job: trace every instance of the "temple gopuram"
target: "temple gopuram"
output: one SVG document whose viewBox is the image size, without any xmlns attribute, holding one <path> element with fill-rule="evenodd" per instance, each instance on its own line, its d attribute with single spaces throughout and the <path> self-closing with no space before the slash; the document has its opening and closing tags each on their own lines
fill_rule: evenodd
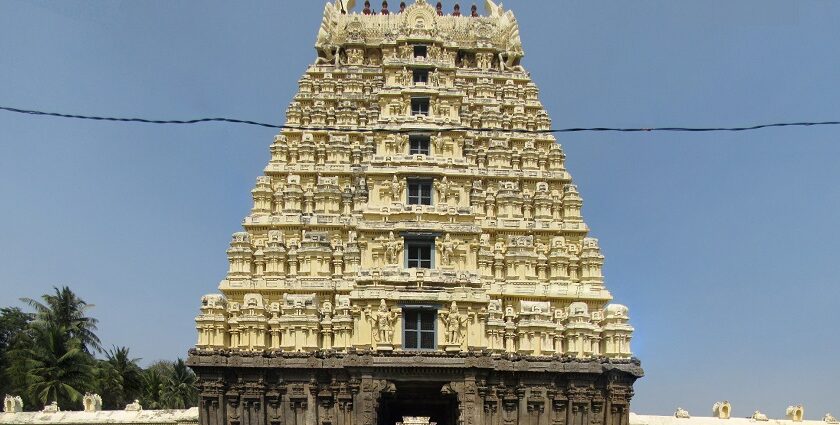
<svg viewBox="0 0 840 425">
<path fill-rule="evenodd" d="M 644 373 L 629 349 L 632 332 L 626 306 L 613 303 L 602 274 L 604 258 L 581 215 L 582 198 L 565 167 L 565 154 L 549 130 L 551 122 L 521 61 L 524 54 L 515 15 L 489 0 L 484 15 L 475 10 L 447 12 L 423 0 L 389 10 L 387 3 L 354 11 L 354 0 L 327 3 L 315 46 L 317 55 L 299 82 L 299 89 L 286 111 L 286 126 L 270 145 L 271 159 L 253 188 L 253 208 L 228 248 L 229 270 L 216 293 L 202 297 L 197 321 L 198 341 L 188 360 L 200 379 L 200 425 L 390 425 L 420 422 L 442 425 L 628 425 L 633 382 Z"/>
</svg>

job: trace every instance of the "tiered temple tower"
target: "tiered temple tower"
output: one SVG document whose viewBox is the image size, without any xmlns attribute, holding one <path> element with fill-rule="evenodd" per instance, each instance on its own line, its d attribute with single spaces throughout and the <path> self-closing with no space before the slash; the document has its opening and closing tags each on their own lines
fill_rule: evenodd
<svg viewBox="0 0 840 425">
<path fill-rule="evenodd" d="M 486 16 L 445 16 L 424 0 L 389 14 L 353 13 L 353 0 L 341 0 L 327 4 L 316 44 L 317 57 L 299 82 L 300 88 L 287 111 L 287 125 L 271 146 L 271 160 L 253 190 L 254 207 L 228 249 L 230 268 L 217 293 L 203 297 L 196 322 L 199 336 L 189 362 L 201 379 L 201 425 L 392 425 L 405 416 L 428 416 L 441 425 L 627 425 L 633 382 L 643 374 L 637 360 L 631 358 L 628 308 L 611 302 L 602 277 L 603 256 L 581 217 L 581 198 L 564 165 L 565 155 L 548 129 L 551 123 L 538 97 L 538 90 L 520 63 L 523 54 L 515 15 L 488 0 Z"/>
</svg>

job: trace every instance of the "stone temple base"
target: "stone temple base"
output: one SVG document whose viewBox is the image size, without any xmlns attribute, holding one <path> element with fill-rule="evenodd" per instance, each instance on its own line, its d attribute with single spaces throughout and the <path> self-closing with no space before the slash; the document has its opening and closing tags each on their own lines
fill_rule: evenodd
<svg viewBox="0 0 840 425">
<path fill-rule="evenodd" d="M 481 353 L 418 353 L 396 352 L 243 353 L 192 350 L 188 361 L 199 377 L 200 399 L 200 425 L 394 425 L 405 416 L 428 417 L 439 425 L 628 425 L 633 382 L 644 373 L 636 359 L 625 361 L 598 359 L 584 361 L 560 357 L 530 357 Z"/>
</svg>

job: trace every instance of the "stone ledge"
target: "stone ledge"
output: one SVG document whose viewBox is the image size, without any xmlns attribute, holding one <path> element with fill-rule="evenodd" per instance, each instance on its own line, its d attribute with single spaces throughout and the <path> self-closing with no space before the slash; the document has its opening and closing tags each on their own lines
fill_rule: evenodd
<svg viewBox="0 0 840 425">
<path fill-rule="evenodd" d="M 176 425 L 188 425 L 197 424 L 199 420 L 199 414 L 198 407 L 187 409 L 126 411 L 122 410 L 88 412 L 76 411 L 61 411 L 52 413 L 38 412 L 28 412 L 4 413 L 0 414 L 0 424 L 36 424 L 119 424 L 132 425 L 137 424 Z"/>
<path fill-rule="evenodd" d="M 394 352 L 354 351 L 343 353 L 331 351 L 303 352 L 285 352 L 277 351 L 255 352 L 237 352 L 226 350 L 202 350 L 192 349 L 189 354 L 188 365 L 192 367 L 286 368 L 291 369 L 303 368 L 332 369 L 355 368 L 409 368 L 462 369 L 468 368 L 489 369 L 499 371 L 600 374 L 612 371 L 625 372 L 637 378 L 644 376 L 644 372 L 638 359 L 610 359 L 602 357 L 590 359 L 579 359 L 569 356 L 525 356 L 514 354 L 497 354 L 482 352 L 466 352 L 457 354 L 430 352 Z"/>
</svg>

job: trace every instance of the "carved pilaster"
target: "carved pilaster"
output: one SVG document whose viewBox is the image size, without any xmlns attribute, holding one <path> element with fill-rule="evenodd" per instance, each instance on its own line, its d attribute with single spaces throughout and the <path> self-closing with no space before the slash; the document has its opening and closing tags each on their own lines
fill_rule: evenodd
<svg viewBox="0 0 840 425">
<path fill-rule="evenodd" d="M 546 399 L 544 393 L 544 388 L 538 387 L 533 387 L 529 390 L 529 394 L 527 398 L 528 425 L 548 425 L 547 421 L 548 417 L 546 414 Z"/>
<path fill-rule="evenodd" d="M 285 386 L 281 383 L 272 387 L 265 393 L 266 415 L 266 419 L 267 425 L 284 425 L 283 416 L 283 397 L 285 393 Z"/>
<path fill-rule="evenodd" d="M 514 388 L 504 387 L 501 390 L 501 400 L 502 408 L 500 425 L 515 425 L 519 423 L 519 408 L 520 400 Z"/>
<path fill-rule="evenodd" d="M 224 399 L 225 425 L 235 425 L 246 424 L 242 422 L 242 414 L 240 397 L 243 386 L 240 379 L 240 382 L 230 386 L 225 394 Z"/>
<path fill-rule="evenodd" d="M 377 380 L 369 377 L 361 378 L 361 383 L 359 391 L 356 397 L 360 406 L 356 420 L 356 424 L 361 425 L 376 425 L 378 418 L 378 409 L 380 400 L 383 392 L 393 393 L 395 390 L 395 385 L 385 380 Z"/>
<path fill-rule="evenodd" d="M 287 394 L 288 408 L 286 411 L 285 420 L 287 425 L 310 425 L 310 423 L 306 421 L 306 414 L 309 403 L 309 394 L 304 384 L 290 384 L 287 388 Z"/>
<path fill-rule="evenodd" d="M 567 421 L 568 399 L 564 396 L 562 392 L 555 388 L 553 388 L 548 391 L 547 395 L 551 408 L 550 407 L 549 423 L 552 425 L 565 425 Z"/>
</svg>

